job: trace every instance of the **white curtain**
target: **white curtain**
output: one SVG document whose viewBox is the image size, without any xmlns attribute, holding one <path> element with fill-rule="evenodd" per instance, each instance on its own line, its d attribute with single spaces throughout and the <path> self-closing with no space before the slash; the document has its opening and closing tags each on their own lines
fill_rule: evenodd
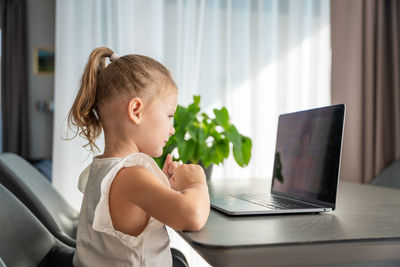
<svg viewBox="0 0 400 267">
<path fill-rule="evenodd" d="M 56 55 L 53 178 L 54 186 L 79 210 L 82 196 L 77 190 L 77 181 L 80 173 L 91 160 L 91 155 L 81 147 L 85 141 L 79 138 L 70 141 L 61 140 L 67 136 L 66 117 L 78 88 L 79 79 L 91 50 L 99 46 L 107 46 L 121 55 L 130 53 L 143 54 L 159 60 L 171 70 L 179 89 L 179 104 L 186 105 L 191 102 L 193 94 L 201 94 L 201 106 L 209 113 L 216 107 L 226 106 L 231 116 L 231 120 L 242 134 L 249 136 L 253 142 L 252 158 L 247 168 L 239 168 L 231 156 L 224 165 L 214 168 L 213 179 L 221 179 L 225 177 L 259 177 L 267 179 L 271 178 L 278 114 L 291 111 L 330 104 L 330 33 L 329 0 L 256 0 L 252 1 L 232 0 L 139 0 L 135 1 L 121 0 L 56 0 Z M 205 263 L 192 263 L 192 266 Z"/>
</svg>

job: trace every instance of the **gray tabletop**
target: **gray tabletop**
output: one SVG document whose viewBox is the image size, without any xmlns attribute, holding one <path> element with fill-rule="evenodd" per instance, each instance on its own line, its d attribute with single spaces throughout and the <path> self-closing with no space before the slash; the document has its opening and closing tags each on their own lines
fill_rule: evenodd
<svg viewBox="0 0 400 267">
<path fill-rule="evenodd" d="M 231 266 L 240 266 L 245 263 L 257 265 L 264 260 L 270 260 L 275 256 L 278 260 L 289 252 L 298 253 L 304 257 L 313 255 L 316 251 L 320 250 L 319 260 L 313 256 L 315 261 L 300 261 L 305 264 L 338 263 L 337 257 L 344 257 L 343 262 L 354 262 L 367 261 L 372 262 L 385 260 L 388 264 L 395 260 L 394 264 L 399 264 L 400 255 L 400 190 L 385 188 L 376 186 L 355 184 L 348 182 L 341 182 L 339 186 L 336 211 L 318 214 L 294 215 L 228 216 L 218 211 L 212 210 L 206 225 L 200 232 L 183 232 L 179 234 L 210 263 L 216 266 L 227 262 Z M 211 192 L 220 194 L 227 192 L 260 192 L 269 187 L 267 180 L 257 179 L 245 180 L 226 179 L 213 181 L 209 188 Z M 346 259 L 345 253 L 352 248 L 351 258 Z M 290 259 L 282 260 L 283 265 L 293 263 Z M 369 254 L 378 249 L 380 253 Z M 237 254 L 242 254 L 241 261 Z M 334 256 L 332 250 L 336 251 Z"/>
</svg>

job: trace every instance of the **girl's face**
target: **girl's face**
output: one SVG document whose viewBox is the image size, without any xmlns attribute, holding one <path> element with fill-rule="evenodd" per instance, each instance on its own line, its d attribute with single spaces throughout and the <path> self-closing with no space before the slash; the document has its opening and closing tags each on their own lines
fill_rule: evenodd
<svg viewBox="0 0 400 267">
<path fill-rule="evenodd" d="M 172 92 L 168 93 L 162 94 L 152 101 L 148 107 L 143 111 L 143 119 L 140 127 L 141 129 L 141 137 L 140 144 L 137 144 L 140 151 L 150 156 L 155 157 L 161 156 L 163 152 L 163 148 L 171 135 L 175 134 L 175 130 L 173 127 L 173 121 L 172 119 L 176 111 L 178 98 L 176 92 Z"/>
</svg>

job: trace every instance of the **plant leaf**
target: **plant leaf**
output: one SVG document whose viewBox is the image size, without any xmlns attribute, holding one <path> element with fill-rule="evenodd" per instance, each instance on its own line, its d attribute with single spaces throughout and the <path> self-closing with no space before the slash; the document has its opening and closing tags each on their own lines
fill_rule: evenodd
<svg viewBox="0 0 400 267">
<path fill-rule="evenodd" d="M 226 132 L 226 136 L 227 136 L 230 142 L 232 142 L 233 146 L 233 153 L 235 160 L 238 164 L 239 166 L 243 167 L 247 166 L 251 156 L 251 151 L 252 143 L 250 139 L 250 138 L 240 135 L 237 130 L 235 126 L 231 125 L 229 129 L 230 130 Z"/>
<path fill-rule="evenodd" d="M 222 139 L 218 141 L 215 146 L 215 152 L 219 157 L 220 159 L 218 163 L 221 162 L 229 156 L 230 146 L 229 148 L 229 143 L 227 139 Z"/>
<path fill-rule="evenodd" d="M 193 119 L 193 114 L 189 112 L 183 107 L 178 105 L 177 108 L 176 113 L 174 117 L 174 123 L 176 130 L 177 135 L 182 136 L 180 135 L 184 136 L 184 134 L 186 127 L 190 124 Z"/>
<path fill-rule="evenodd" d="M 227 131 L 224 132 L 224 133 L 228 139 L 233 145 L 234 146 L 241 146 L 241 136 L 234 125 L 230 125 Z"/>
<path fill-rule="evenodd" d="M 202 152 L 206 154 L 205 155 L 201 160 L 202 163 L 205 168 L 206 168 L 212 164 L 212 163 L 216 163 L 213 157 L 214 153 L 214 148 L 209 149 L 211 150 L 205 150 Z"/>
<path fill-rule="evenodd" d="M 242 151 L 244 166 L 241 167 L 247 166 L 250 160 L 251 156 L 252 143 L 251 139 L 245 136 L 242 136 Z"/>
<path fill-rule="evenodd" d="M 217 124 L 221 126 L 226 130 L 229 128 L 229 115 L 227 109 L 224 107 L 220 109 L 221 110 L 215 109 L 213 110 L 215 115 L 215 120 L 217 123 Z"/>
<path fill-rule="evenodd" d="M 213 163 L 218 165 L 219 164 L 223 161 L 223 159 L 221 155 L 217 150 L 218 146 L 213 146 L 210 151 L 209 156 L 210 161 L 213 162 Z"/>
<path fill-rule="evenodd" d="M 220 164 L 230 155 L 230 145 L 232 142 L 232 151 L 236 162 L 242 167 L 246 166 L 250 160 L 252 144 L 251 139 L 240 134 L 234 125 L 230 124 L 230 120 L 228 111 L 224 106 L 220 109 L 214 109 L 215 118 L 211 118 L 203 111 L 199 116 L 201 96 L 197 95 L 193 95 L 193 103 L 185 107 L 178 105 L 174 118 L 175 135 L 170 138 L 164 149 L 162 157 L 155 159 L 157 163 L 162 169 L 167 154 L 176 149 L 178 150 L 179 158 L 175 159 L 183 162 L 202 163 L 204 167 L 208 167 L 211 163 Z M 206 143 L 210 137 L 211 142 Z"/>
<path fill-rule="evenodd" d="M 199 106 L 201 98 L 201 96 L 199 95 L 194 95 L 193 98 L 194 103 L 193 101 L 193 103 L 197 106 Z"/>
<path fill-rule="evenodd" d="M 185 163 L 189 161 L 194 163 L 198 163 L 197 162 L 193 162 L 193 156 L 195 151 L 196 142 L 192 139 L 190 139 L 186 141 L 184 140 L 180 141 L 177 145 L 178 147 L 178 151 L 180 159 L 183 163 Z"/>
<path fill-rule="evenodd" d="M 189 125 L 187 128 L 187 132 L 190 134 L 191 138 L 197 141 L 198 141 L 198 130 L 199 128 L 192 124 L 193 125 Z"/>
<path fill-rule="evenodd" d="M 196 117 L 198 112 L 200 111 L 200 105 L 199 107 L 200 101 L 200 96 L 198 96 L 194 95 L 193 98 L 194 102 L 190 104 L 187 108 L 187 111 L 191 113 Z"/>
<path fill-rule="evenodd" d="M 243 156 L 241 142 L 240 145 L 237 145 L 233 144 L 233 153 L 235 161 L 237 162 L 239 166 L 243 167 L 245 164 L 244 165 L 244 160 Z"/>
</svg>

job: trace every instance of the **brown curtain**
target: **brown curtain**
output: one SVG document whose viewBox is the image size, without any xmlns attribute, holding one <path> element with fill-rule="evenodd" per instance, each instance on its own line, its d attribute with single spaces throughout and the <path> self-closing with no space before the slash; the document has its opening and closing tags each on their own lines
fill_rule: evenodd
<svg viewBox="0 0 400 267">
<path fill-rule="evenodd" d="M 345 103 L 347 107 L 341 173 L 341 179 L 350 180 L 363 183 L 367 183 L 389 164 L 400 156 L 400 59 L 399 55 L 400 33 L 399 0 L 331 0 L 331 28 L 332 62 L 331 89 L 333 103 Z"/>
<path fill-rule="evenodd" d="M 29 147 L 28 102 L 27 62 L 27 47 L 26 4 L 25 0 L 1 0 L 1 14 L 2 48 L 1 81 L 1 98 L 2 120 L 2 147 L 4 152 L 13 152 L 25 157 L 29 157 Z"/>
</svg>

